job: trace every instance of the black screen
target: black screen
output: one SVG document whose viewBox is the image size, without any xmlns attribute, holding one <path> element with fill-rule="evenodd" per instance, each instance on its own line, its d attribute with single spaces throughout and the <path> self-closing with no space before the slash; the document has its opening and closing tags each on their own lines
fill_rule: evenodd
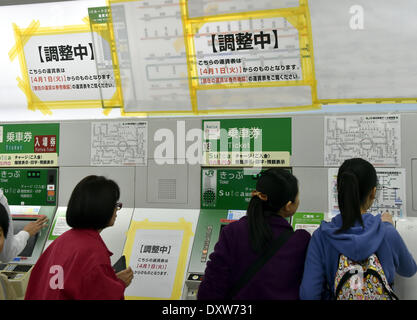
<svg viewBox="0 0 417 320">
<path fill-rule="evenodd" d="M 38 237 L 39 232 L 36 235 L 29 237 L 26 247 L 22 250 L 23 251 L 17 255 L 20 257 L 31 257 Z M 14 234 L 16 234 L 24 228 L 26 224 L 30 223 L 28 222 L 36 221 L 36 219 L 31 218 L 33 219 L 27 218 L 29 219 L 13 219 L 13 224 Z"/>
</svg>

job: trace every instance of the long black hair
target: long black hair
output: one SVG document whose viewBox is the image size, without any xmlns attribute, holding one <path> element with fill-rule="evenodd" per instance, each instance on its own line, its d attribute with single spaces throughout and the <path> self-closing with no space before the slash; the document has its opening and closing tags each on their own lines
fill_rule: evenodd
<svg viewBox="0 0 417 320">
<path fill-rule="evenodd" d="M 342 232 L 347 230 L 351 227 L 358 221 L 363 227 L 361 208 L 366 202 L 370 193 L 377 185 L 377 176 L 376 171 L 372 164 L 365 160 L 360 158 L 354 158 L 345 161 L 339 168 L 337 178 L 338 203 L 342 219 L 342 227 L 336 232 Z"/>
<path fill-rule="evenodd" d="M 276 213 L 286 204 L 290 201 L 294 202 L 298 193 L 298 180 L 288 170 L 280 168 L 272 168 L 261 173 L 256 185 L 256 190 L 267 196 L 267 201 L 263 201 L 256 195 L 252 197 L 249 203 L 247 211 L 249 226 L 250 243 L 252 248 L 255 252 L 259 252 L 263 250 L 268 243 L 272 240 L 273 236 L 271 228 L 268 222 L 268 217 Z"/>
</svg>

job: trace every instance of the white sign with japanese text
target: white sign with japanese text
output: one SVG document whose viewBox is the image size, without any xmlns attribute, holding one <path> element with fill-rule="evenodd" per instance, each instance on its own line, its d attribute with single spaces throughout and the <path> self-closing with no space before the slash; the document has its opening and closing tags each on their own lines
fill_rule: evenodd
<svg viewBox="0 0 417 320">
<path fill-rule="evenodd" d="M 24 48 L 24 53 L 27 66 L 28 78 L 32 92 L 42 101 L 98 100 L 110 98 L 116 91 L 113 71 L 111 70 L 106 73 L 97 74 L 96 57 L 93 47 L 91 33 L 87 32 L 45 35 L 33 35 L 28 41 Z"/>
<path fill-rule="evenodd" d="M 195 36 L 195 45 L 197 56 L 197 69 L 200 85 L 271 82 L 302 80 L 302 72 L 298 31 L 283 17 L 230 21 L 207 23 L 200 28 L 200 33 Z"/>
<path fill-rule="evenodd" d="M 0 154 L 0 167 L 45 167 L 58 166 L 58 155 L 55 153 L 36 153 L 26 154 L 18 153 L 14 154 L 10 153 L 8 154 Z"/>
<path fill-rule="evenodd" d="M 166 230 L 144 229 L 137 229 L 136 232 L 129 265 L 133 269 L 134 277 L 131 284 L 125 291 L 125 296 L 130 296 L 152 298 L 167 299 L 171 297 L 176 276 L 177 268 L 180 256 L 184 230 Z"/>
</svg>

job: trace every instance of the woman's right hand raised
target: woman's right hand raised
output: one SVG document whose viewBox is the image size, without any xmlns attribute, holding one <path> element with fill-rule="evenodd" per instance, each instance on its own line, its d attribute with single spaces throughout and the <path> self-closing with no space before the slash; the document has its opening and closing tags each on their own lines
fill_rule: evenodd
<svg viewBox="0 0 417 320">
<path fill-rule="evenodd" d="M 133 272 L 131 268 L 132 267 L 128 267 L 128 268 L 117 273 L 116 274 L 117 278 L 118 278 L 124 282 L 127 288 L 129 286 L 133 278 Z"/>
<path fill-rule="evenodd" d="M 389 212 L 386 212 L 382 214 L 381 217 L 382 222 L 388 222 L 392 224 L 393 225 L 394 225 L 393 221 L 392 216 Z"/>
</svg>

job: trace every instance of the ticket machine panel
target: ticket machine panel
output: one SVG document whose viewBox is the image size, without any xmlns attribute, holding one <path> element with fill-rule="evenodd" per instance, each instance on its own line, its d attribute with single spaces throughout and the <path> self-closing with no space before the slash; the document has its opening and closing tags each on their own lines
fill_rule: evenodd
<svg viewBox="0 0 417 320">
<path fill-rule="evenodd" d="M 47 237 L 50 226 L 55 214 L 57 202 L 58 168 L 0 168 L 0 187 L 7 198 L 12 219 L 13 233 L 16 234 L 23 230 L 25 226 L 43 216 L 48 217 L 48 225 L 33 236 L 29 237 L 25 248 L 20 252 L 10 261 L 0 264 L 0 272 L 7 277 L 9 283 L 12 287 L 18 299 L 23 299 L 32 268 L 42 253 Z"/>
</svg>

